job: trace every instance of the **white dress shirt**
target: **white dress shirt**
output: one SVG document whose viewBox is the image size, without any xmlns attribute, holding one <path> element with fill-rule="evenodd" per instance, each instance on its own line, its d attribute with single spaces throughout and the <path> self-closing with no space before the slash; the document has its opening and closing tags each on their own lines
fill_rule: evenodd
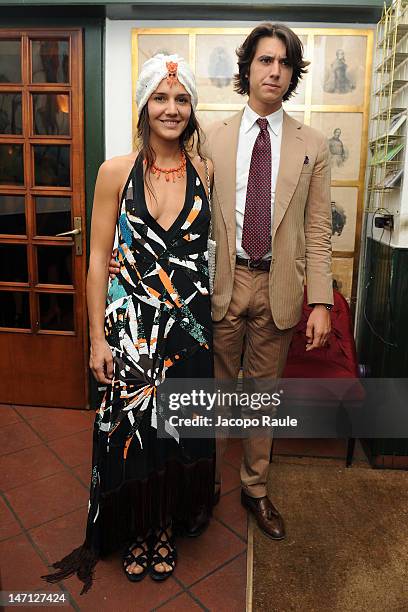
<svg viewBox="0 0 408 612">
<path fill-rule="evenodd" d="M 248 255 L 242 247 L 242 235 L 248 178 L 253 147 L 260 130 L 259 126 L 256 122 L 259 117 L 247 104 L 243 113 L 240 127 L 236 163 L 236 244 L 237 256 L 249 259 Z M 264 118 L 268 119 L 268 130 L 271 142 L 271 157 L 272 161 L 271 182 L 271 227 L 272 229 L 273 212 L 274 208 L 276 184 L 279 168 L 282 131 L 283 117 L 283 109 L 282 108 Z M 271 251 L 264 258 L 264 259 L 271 259 Z"/>
</svg>

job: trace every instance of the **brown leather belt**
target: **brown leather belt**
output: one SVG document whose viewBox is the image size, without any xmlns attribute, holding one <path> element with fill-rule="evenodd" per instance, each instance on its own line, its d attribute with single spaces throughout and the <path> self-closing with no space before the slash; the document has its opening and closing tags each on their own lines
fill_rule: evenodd
<svg viewBox="0 0 408 612">
<path fill-rule="evenodd" d="M 244 266 L 252 270 L 257 270 L 268 271 L 270 270 L 271 260 L 266 260 L 252 261 L 248 259 L 243 258 L 236 256 L 236 265 Z"/>
</svg>

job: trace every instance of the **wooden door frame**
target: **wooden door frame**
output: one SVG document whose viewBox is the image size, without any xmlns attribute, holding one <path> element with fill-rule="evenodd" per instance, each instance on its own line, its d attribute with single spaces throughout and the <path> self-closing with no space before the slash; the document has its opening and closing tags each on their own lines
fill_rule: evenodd
<svg viewBox="0 0 408 612">
<path fill-rule="evenodd" d="M 58 15 L 54 16 L 52 8 L 47 9 L 47 18 L 41 16 L 42 8 L 35 9 L 31 8 L 29 18 L 25 8 L 15 7 L 11 9 L 3 7 L 1 29 L 18 30 L 29 30 L 40 29 L 67 30 L 80 29 L 83 33 L 83 134 L 82 139 L 84 150 L 84 159 L 85 193 L 84 210 L 86 217 L 86 264 L 89 260 L 89 235 L 94 187 L 99 166 L 104 160 L 104 53 L 103 49 L 104 41 L 104 28 L 105 20 L 98 15 L 93 18 L 88 15 L 81 18 L 81 10 L 76 16 L 74 11 L 70 10 L 70 16 L 62 18 Z M 97 406 L 98 390 L 92 375 L 88 372 L 88 390 L 87 405 L 93 407 Z M 84 331 L 84 367 L 88 370 L 88 358 L 89 352 L 87 327 Z M 83 325 L 87 326 L 85 316 Z"/>
</svg>

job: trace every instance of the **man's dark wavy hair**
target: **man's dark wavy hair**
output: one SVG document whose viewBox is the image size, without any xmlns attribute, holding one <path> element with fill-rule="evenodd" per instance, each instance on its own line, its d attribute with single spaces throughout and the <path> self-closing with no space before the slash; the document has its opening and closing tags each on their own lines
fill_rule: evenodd
<svg viewBox="0 0 408 612">
<path fill-rule="evenodd" d="M 285 46 L 287 59 L 290 65 L 293 69 L 293 73 L 290 85 L 282 100 L 287 101 L 295 91 L 302 76 L 307 72 L 306 67 L 311 63 L 303 59 L 303 44 L 297 35 L 289 28 L 282 24 L 278 24 L 265 23 L 256 27 L 248 36 L 243 43 L 236 51 L 238 58 L 238 73 L 234 75 L 234 90 L 238 93 L 244 95 L 249 95 L 249 71 L 260 39 L 266 37 L 278 38 Z"/>
</svg>

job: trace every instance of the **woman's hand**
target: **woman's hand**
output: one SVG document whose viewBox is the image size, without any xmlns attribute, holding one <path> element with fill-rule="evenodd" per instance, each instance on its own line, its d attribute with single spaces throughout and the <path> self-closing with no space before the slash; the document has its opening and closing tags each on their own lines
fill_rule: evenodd
<svg viewBox="0 0 408 612">
<path fill-rule="evenodd" d="M 105 339 L 97 342 L 92 342 L 91 346 L 89 363 L 93 374 L 98 382 L 106 384 L 110 384 L 112 382 L 113 374 L 113 358 L 111 350 Z"/>
</svg>

